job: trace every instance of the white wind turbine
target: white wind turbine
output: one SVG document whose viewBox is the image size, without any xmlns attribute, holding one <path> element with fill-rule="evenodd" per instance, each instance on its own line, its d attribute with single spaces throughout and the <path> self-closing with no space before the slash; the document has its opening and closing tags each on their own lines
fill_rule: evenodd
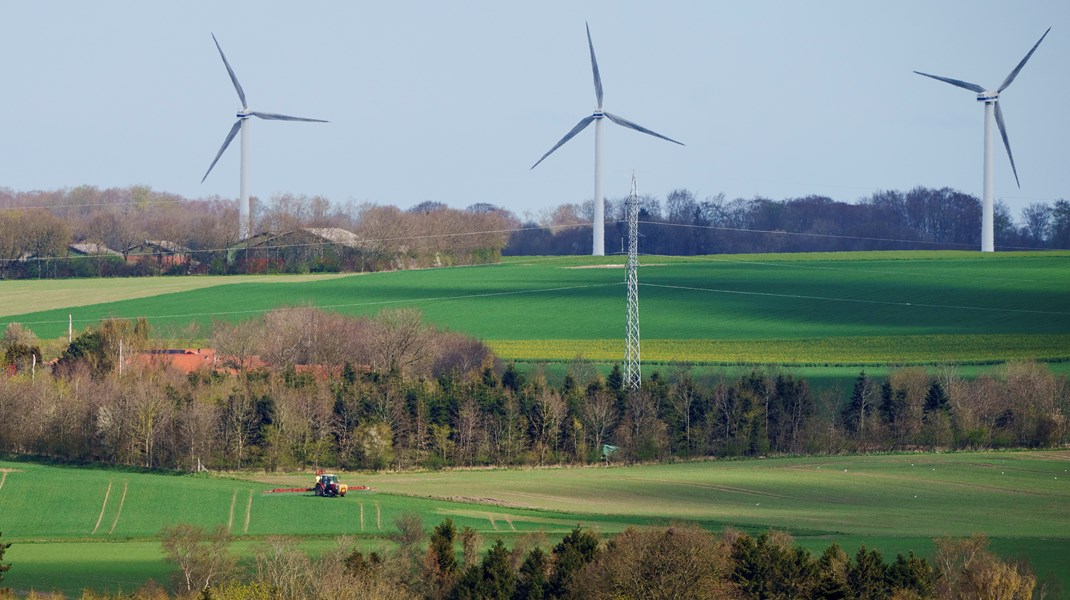
<svg viewBox="0 0 1070 600">
<path fill-rule="evenodd" d="M 232 127 L 221 147 L 202 179 L 202 184 L 240 129 L 241 135 L 240 182 L 239 217 L 239 239 L 243 240 L 247 238 L 250 232 L 250 209 L 247 183 L 248 163 L 248 119 L 252 116 L 267 120 L 299 121 L 306 122 L 328 122 L 324 120 L 290 116 L 274 113 L 259 112 L 249 110 L 244 92 L 233 70 L 213 33 L 213 39 L 240 99 L 242 108 L 237 112 L 237 120 Z"/>
<path fill-rule="evenodd" d="M 593 249 L 592 256 L 603 256 L 605 252 L 604 245 L 604 206 L 603 183 L 602 118 L 604 117 L 619 125 L 681 145 L 682 143 L 645 128 L 624 118 L 603 110 L 603 90 L 590 32 L 587 24 L 587 34 L 590 52 L 597 106 L 593 114 L 583 119 L 533 165 L 532 169 L 565 143 L 593 122 L 595 123 L 595 172 L 594 195 Z"/>
<path fill-rule="evenodd" d="M 983 193 L 982 252 L 994 252 L 994 191 L 992 125 L 993 114 L 1007 152 L 1018 187 L 1020 186 L 998 97 L 1013 81 L 1050 30 L 1050 26 L 1038 41 L 995 91 L 987 90 L 979 85 L 955 79 L 914 71 L 917 74 L 939 80 L 977 93 L 977 100 L 985 104 L 983 176 Z"/>
</svg>

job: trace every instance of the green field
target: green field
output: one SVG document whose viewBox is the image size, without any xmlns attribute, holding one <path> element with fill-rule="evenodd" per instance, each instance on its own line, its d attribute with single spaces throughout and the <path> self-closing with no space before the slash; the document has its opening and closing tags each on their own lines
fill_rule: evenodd
<svg viewBox="0 0 1070 600">
<path fill-rule="evenodd" d="M 1021 358 L 1070 361 L 1070 252 L 980 254 L 967 252 L 875 252 L 865 253 L 683 257 L 644 257 L 639 277 L 644 358 L 653 361 L 722 364 L 864 365 L 877 364 L 992 363 Z M 163 338 L 195 321 L 207 330 L 213 320 L 242 320 L 281 306 L 311 305 L 352 315 L 372 315 L 386 308 L 415 307 L 438 327 L 465 332 L 487 341 L 503 358 L 530 361 L 570 359 L 578 355 L 601 361 L 616 361 L 623 353 L 625 293 L 622 257 L 515 258 L 496 265 L 330 277 L 246 281 L 238 278 L 189 278 L 191 285 L 210 280 L 218 284 L 182 291 L 144 296 L 147 283 L 182 281 L 173 278 L 0 283 L 0 327 L 17 320 L 47 339 L 65 335 L 69 313 L 79 329 L 109 317 L 147 317 Z M 82 300 L 103 284 L 115 295 L 127 289 L 131 299 L 88 304 Z M 15 314 L 14 306 L 34 307 L 34 284 L 49 294 L 41 309 Z"/>
<path fill-rule="evenodd" d="M 341 499 L 324 499 L 302 494 L 270 495 L 263 491 L 279 485 L 308 485 L 309 475 L 227 477 L 149 474 L 120 470 L 47 466 L 21 462 L 0 462 L 0 530 L 5 541 L 14 543 L 4 558 L 14 566 L 4 582 L 17 590 L 57 588 L 71 594 L 84 587 L 131 590 L 146 579 L 166 580 L 168 571 L 154 537 L 163 526 L 182 522 L 206 526 L 225 525 L 241 540 L 236 551 L 249 556 L 258 539 L 277 534 L 296 536 L 323 545 L 344 534 L 366 547 L 385 545 L 397 514 L 418 512 L 428 528 L 446 518 L 479 531 L 489 541 L 540 531 L 556 539 L 580 522 L 607 535 L 631 526 L 691 520 L 714 532 L 732 526 L 755 532 L 773 528 L 791 531 L 802 545 L 818 551 L 836 541 L 851 552 L 863 543 L 893 557 L 899 551 L 931 552 L 933 537 L 986 533 L 1001 554 L 1026 557 L 1041 576 L 1053 572 L 1068 590 L 1070 586 L 1070 451 L 795 458 L 603 468 L 453 471 L 397 474 L 346 474 L 344 481 L 373 486 L 373 492 L 354 492 Z"/>
</svg>

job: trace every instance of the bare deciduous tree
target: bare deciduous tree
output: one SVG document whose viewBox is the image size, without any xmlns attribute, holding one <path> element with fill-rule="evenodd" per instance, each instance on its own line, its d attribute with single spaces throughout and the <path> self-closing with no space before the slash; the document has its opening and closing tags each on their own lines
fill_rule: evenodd
<svg viewBox="0 0 1070 600">
<path fill-rule="evenodd" d="M 229 552 L 230 535 L 224 526 L 218 525 L 211 533 L 195 525 L 179 524 L 163 528 L 160 535 L 162 550 L 167 560 L 175 564 L 179 569 L 175 588 L 185 592 L 193 592 L 207 589 L 212 585 L 228 576 L 236 564 Z"/>
<path fill-rule="evenodd" d="M 601 452 L 602 447 L 606 442 L 617 420 L 617 413 L 613 396 L 605 390 L 598 390 L 594 395 L 586 400 L 581 411 L 581 416 L 588 432 L 592 437 L 593 447 L 596 452 Z"/>
</svg>

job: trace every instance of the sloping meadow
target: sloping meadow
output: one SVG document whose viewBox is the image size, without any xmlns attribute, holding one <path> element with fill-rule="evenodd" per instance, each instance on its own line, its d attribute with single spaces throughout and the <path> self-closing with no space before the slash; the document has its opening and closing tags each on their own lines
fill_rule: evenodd
<svg viewBox="0 0 1070 600">
<path fill-rule="evenodd" d="M 983 363 L 1025 358 L 1059 361 L 1070 357 L 1070 253 L 873 252 L 866 253 L 684 257 L 644 257 L 639 276 L 641 328 L 647 360 L 702 363 L 853 364 L 921 364 L 943 362 Z M 511 258 L 499 265 L 367 274 L 358 276 L 230 283 L 182 292 L 4 317 L 0 326 L 19 321 L 46 339 L 65 335 L 70 313 L 78 330 L 106 318 L 148 318 L 156 336 L 176 338 L 194 322 L 206 333 L 214 320 L 241 321 L 282 306 L 313 306 L 350 315 L 373 315 L 387 308 L 416 308 L 434 325 L 485 339 L 503 358 L 532 361 L 571 359 L 578 355 L 595 360 L 617 360 L 622 351 L 626 295 L 622 257 Z M 71 289 L 95 285 L 88 280 L 69 282 Z"/>
<path fill-rule="evenodd" d="M 355 491 L 342 498 L 318 498 L 309 493 L 271 494 L 270 488 L 308 485 L 309 474 L 225 476 L 152 474 L 128 470 L 48 466 L 25 462 L 0 462 L 0 531 L 5 542 L 13 542 L 4 559 L 13 565 L 4 582 L 18 590 L 59 588 L 71 594 L 83 588 L 130 590 L 149 578 L 165 580 L 171 568 L 163 561 L 156 535 L 163 527 L 180 523 L 227 528 L 236 540 L 234 552 L 249 558 L 259 543 L 274 535 L 294 536 L 313 552 L 335 544 L 340 536 L 363 548 L 390 551 L 397 518 L 405 513 L 417 514 L 427 530 L 447 518 L 479 532 L 487 544 L 500 537 L 510 544 L 523 535 L 537 534 L 550 545 L 579 523 L 607 536 L 629 527 L 691 521 L 714 533 L 733 526 L 755 534 L 771 528 L 791 532 L 800 544 L 818 553 L 834 541 L 851 553 L 863 543 L 889 557 L 912 550 L 927 556 L 934 537 L 987 534 L 1001 554 L 1027 558 L 1040 577 L 1051 574 L 1070 584 L 1070 568 L 1065 550 L 1070 544 L 1070 451 L 1046 451 L 818 457 L 579 468 L 466 470 L 416 473 L 342 474 L 342 481 L 372 487 L 372 491 Z"/>
</svg>

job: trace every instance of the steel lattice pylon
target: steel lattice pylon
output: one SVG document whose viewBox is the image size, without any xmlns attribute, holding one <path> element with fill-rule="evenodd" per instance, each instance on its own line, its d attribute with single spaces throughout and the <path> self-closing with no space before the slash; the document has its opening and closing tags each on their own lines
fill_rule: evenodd
<svg viewBox="0 0 1070 600">
<path fill-rule="evenodd" d="M 638 261 L 637 257 L 638 235 L 638 217 L 639 213 L 637 187 L 635 175 L 633 173 L 631 185 L 631 192 L 628 211 L 628 253 L 626 273 L 627 295 L 626 345 L 624 363 L 624 382 L 627 389 L 638 390 L 641 385 L 640 339 L 637 276 Z"/>
</svg>

